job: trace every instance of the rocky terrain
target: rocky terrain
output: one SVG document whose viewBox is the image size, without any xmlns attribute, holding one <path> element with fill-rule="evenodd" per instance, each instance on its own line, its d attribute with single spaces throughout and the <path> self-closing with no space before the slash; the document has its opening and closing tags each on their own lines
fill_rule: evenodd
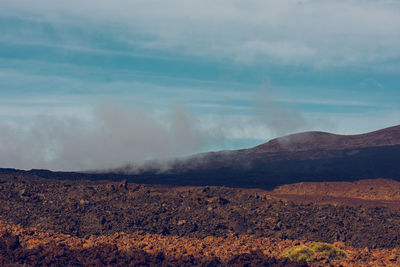
<svg viewBox="0 0 400 267">
<path fill-rule="evenodd" d="M 330 197 L 347 198 L 355 198 L 365 200 L 371 200 L 378 201 L 382 200 L 393 201 L 400 201 L 400 182 L 388 179 L 367 179 L 353 182 L 321 182 L 319 183 L 305 182 L 294 184 L 290 184 L 277 187 L 273 191 L 274 194 L 291 195 L 295 195 L 299 196 L 304 195 L 310 196 L 317 195 Z"/>
<path fill-rule="evenodd" d="M 334 244 L 346 252 L 346 258 L 339 261 L 331 261 L 322 258 L 315 262 L 294 262 L 278 256 L 284 251 L 296 245 L 309 244 L 309 241 L 275 239 L 277 238 L 262 238 L 251 235 L 238 235 L 234 234 L 223 237 L 216 237 L 210 236 L 204 239 L 151 234 L 141 231 L 130 234 L 121 233 L 105 236 L 89 236 L 85 238 L 80 238 L 51 231 L 41 231 L 36 229 L 10 225 L 0 222 L 0 265 L 6 266 L 12 263 L 17 263 L 21 265 L 85 266 L 101 266 L 105 265 L 126 266 L 397 266 L 400 255 L 400 249 L 381 249 L 353 248 L 340 241 Z"/>
<path fill-rule="evenodd" d="M 51 230 L 80 237 L 109 234 L 120 232 L 132 233 L 141 230 L 151 233 L 202 238 L 209 236 L 222 236 L 233 233 L 242 234 L 252 234 L 262 237 L 270 237 L 329 242 L 344 241 L 351 246 L 375 248 L 393 248 L 400 245 L 400 211 L 381 207 L 370 208 L 326 205 L 304 204 L 271 199 L 260 194 L 254 194 L 245 190 L 219 187 L 173 188 L 141 185 L 125 183 L 63 182 L 38 179 L 35 183 L 23 179 L 15 178 L 11 181 L 3 181 L 0 186 L 0 219 L 8 223 L 46 230 Z"/>
<path fill-rule="evenodd" d="M 23 228 L 0 223 L 0 265 L 5 266 L 23 265 L 28 266 L 150 266 L 261 266 L 308 266 L 307 262 L 291 262 L 290 260 L 266 255 L 260 249 L 256 250 L 247 246 L 242 246 L 243 242 L 256 241 L 239 238 L 231 238 L 229 242 L 224 243 L 213 238 L 209 238 L 205 240 L 189 239 L 147 234 L 140 232 L 132 234 L 117 233 L 111 236 L 91 236 L 85 239 L 56 233 L 51 231 L 40 231 L 30 228 Z M 227 252 L 225 245 L 232 245 L 232 250 Z M 259 243 L 253 247 L 261 247 Z"/>
<path fill-rule="evenodd" d="M 110 172 L 54 172 L 46 170 L 30 170 L 0 169 L 0 266 L 110 266 L 359 266 L 400 266 L 400 125 L 363 135 L 344 136 L 318 132 L 302 133 L 272 140 L 265 144 L 249 149 L 204 154 L 170 163 L 169 167 L 160 172 L 157 166 L 132 172 L 128 167 Z M 287 258 L 291 250 L 296 257 Z"/>
<path fill-rule="evenodd" d="M 261 194 L 276 199 L 288 201 L 294 201 L 297 203 L 312 203 L 321 204 L 344 205 L 356 207 L 361 206 L 370 208 L 381 207 L 386 207 L 390 209 L 396 210 L 400 209 L 400 182 L 388 179 L 367 179 L 353 182 L 305 182 L 280 186 L 271 191 L 254 190 Z"/>
<path fill-rule="evenodd" d="M 2 259 L 4 263 L 16 262 L 34 265 L 41 263 L 62 265 L 74 258 L 77 264 L 89 265 L 118 263 L 122 266 L 129 262 L 148 262 L 154 265 L 232 265 L 244 266 L 246 261 L 252 262 L 253 266 L 266 265 L 279 266 L 291 264 L 303 266 L 310 263 L 294 263 L 279 257 L 280 253 L 293 245 L 316 241 L 335 243 L 346 249 L 348 257 L 339 264 L 353 266 L 361 262 L 372 262 L 375 267 L 397 263 L 400 245 L 400 212 L 399 205 L 388 208 L 380 206 L 380 199 L 396 189 L 388 184 L 398 182 L 385 180 L 373 180 L 375 192 L 380 192 L 374 200 L 375 206 L 349 206 L 345 203 L 327 204 L 302 201 L 301 197 L 290 200 L 278 197 L 289 187 L 283 187 L 270 191 L 216 187 L 171 187 L 133 184 L 127 182 L 50 180 L 28 175 L 0 175 L 0 219 L 2 223 Z M 331 188 L 332 195 L 341 198 L 335 185 L 315 184 L 310 186 Z M 372 189 L 360 187 L 360 196 L 368 197 L 363 192 Z M 322 260 L 311 264 L 328 264 Z M 299 189 L 292 196 L 304 192 Z M 291 186 L 295 188 L 301 188 L 300 184 Z"/>
</svg>

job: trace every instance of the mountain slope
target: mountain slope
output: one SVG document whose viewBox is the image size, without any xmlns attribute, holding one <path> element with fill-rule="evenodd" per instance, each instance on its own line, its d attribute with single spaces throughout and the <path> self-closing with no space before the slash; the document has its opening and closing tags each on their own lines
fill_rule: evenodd
<svg viewBox="0 0 400 267">
<path fill-rule="evenodd" d="M 204 153 L 169 163 L 168 167 L 162 171 L 155 167 L 133 172 L 129 166 L 110 172 L 92 173 L 53 172 L 45 170 L 33 170 L 26 172 L 18 170 L 0 169 L 0 173 L 6 173 L 21 172 L 45 178 L 72 179 L 119 180 L 126 179 L 131 182 L 140 183 L 188 186 L 189 185 L 217 185 L 221 186 L 271 189 L 277 186 L 285 184 L 312 181 L 353 181 L 361 179 L 388 178 L 400 181 L 400 125 L 373 132 L 359 135 L 338 135 L 321 132 L 305 132 L 275 139 L 253 148 L 240 150 Z"/>
<path fill-rule="evenodd" d="M 249 151 L 259 153 L 291 151 L 292 152 L 312 150 L 338 150 L 358 148 L 372 147 L 396 145 L 400 145 L 400 125 L 364 134 L 354 135 L 340 135 L 323 132 L 318 132 L 316 131 L 300 133 L 274 139 L 264 144 L 257 146 Z"/>
<path fill-rule="evenodd" d="M 279 185 L 307 181 L 352 181 L 360 179 L 377 178 L 391 178 L 400 181 L 400 125 L 364 134 L 356 135 L 338 135 L 321 132 L 307 132 L 274 139 L 264 144 L 248 149 L 207 153 L 176 161 L 167 172 L 159 174 L 155 172 L 146 172 L 136 175 L 134 180 L 145 182 L 157 181 L 158 183 L 180 185 L 221 185 L 237 187 L 256 187 L 270 189 Z"/>
</svg>

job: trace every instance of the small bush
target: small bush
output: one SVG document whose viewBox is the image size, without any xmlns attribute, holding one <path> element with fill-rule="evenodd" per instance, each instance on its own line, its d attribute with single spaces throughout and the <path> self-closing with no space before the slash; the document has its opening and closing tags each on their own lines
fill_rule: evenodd
<svg viewBox="0 0 400 267">
<path fill-rule="evenodd" d="M 319 242 L 315 242 L 310 245 L 310 247 L 319 257 L 331 260 L 335 260 L 345 258 L 346 256 L 345 252 L 337 248 L 330 244 L 326 243 Z"/>
<path fill-rule="evenodd" d="M 289 249 L 282 253 L 280 257 L 288 258 L 293 261 L 299 262 L 300 261 L 313 261 L 318 259 L 337 260 L 345 258 L 346 256 L 345 252 L 328 243 L 315 242 L 308 246 L 296 246 Z"/>
<path fill-rule="evenodd" d="M 298 262 L 303 261 L 312 261 L 314 258 L 314 254 L 315 254 L 309 247 L 303 246 L 296 246 L 294 247 L 289 249 L 280 255 L 280 257 L 289 258 L 290 260 Z"/>
</svg>

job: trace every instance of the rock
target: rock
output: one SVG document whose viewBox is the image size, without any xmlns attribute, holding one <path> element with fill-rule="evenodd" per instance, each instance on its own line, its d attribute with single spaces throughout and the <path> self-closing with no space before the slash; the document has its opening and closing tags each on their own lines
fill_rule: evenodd
<svg viewBox="0 0 400 267">
<path fill-rule="evenodd" d="M 394 262 L 392 261 L 397 261 L 398 260 L 398 256 L 395 254 L 391 254 L 388 258 L 388 260 Z"/>
<path fill-rule="evenodd" d="M 207 186 L 203 188 L 202 191 L 203 193 L 207 193 L 210 192 L 210 187 Z"/>
<path fill-rule="evenodd" d="M 346 247 L 345 243 L 342 241 L 338 241 L 334 243 L 334 246 L 341 249 L 345 249 Z"/>
<path fill-rule="evenodd" d="M 1 244 L 0 243 L 0 247 L 4 247 L 1 249 L 10 250 L 12 251 L 20 247 L 19 237 L 11 234 L 8 232 L 7 232 L 0 238 L 3 240 L 1 240 L 4 244 L 5 245 Z"/>
<path fill-rule="evenodd" d="M 108 185 L 107 183 L 105 187 L 107 191 L 114 191 L 115 189 L 115 185 L 111 183 L 108 183 Z"/>
<path fill-rule="evenodd" d="M 230 202 L 226 199 L 221 197 L 216 196 L 216 197 L 207 198 L 206 201 L 206 202 L 210 203 L 214 203 L 222 205 L 224 205 Z"/>
<path fill-rule="evenodd" d="M 88 204 L 89 204 L 89 201 L 82 199 L 81 199 L 79 203 L 83 205 Z"/>
<path fill-rule="evenodd" d="M 119 188 L 122 189 L 127 189 L 128 187 L 128 182 L 125 178 L 123 181 L 119 183 Z"/>
<path fill-rule="evenodd" d="M 177 223 L 178 226 L 184 225 L 186 222 L 186 220 L 179 220 Z"/>
</svg>

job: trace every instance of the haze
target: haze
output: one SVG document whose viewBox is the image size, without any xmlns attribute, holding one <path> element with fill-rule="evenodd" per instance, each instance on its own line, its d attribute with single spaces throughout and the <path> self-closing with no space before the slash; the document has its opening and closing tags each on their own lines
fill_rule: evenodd
<svg viewBox="0 0 400 267">
<path fill-rule="evenodd" d="M 300 131 L 316 130 L 347 134 L 361 133 L 400 124 L 400 1 L 377 1 L 236 1 L 98 1 L 18 1 L 0 0 L 0 166 L 26 169 L 43 168 L 58 170 L 80 170 L 117 167 L 129 163 L 141 163 L 150 159 L 162 160 L 207 151 L 251 147 L 265 142 L 272 138 Z"/>
</svg>

